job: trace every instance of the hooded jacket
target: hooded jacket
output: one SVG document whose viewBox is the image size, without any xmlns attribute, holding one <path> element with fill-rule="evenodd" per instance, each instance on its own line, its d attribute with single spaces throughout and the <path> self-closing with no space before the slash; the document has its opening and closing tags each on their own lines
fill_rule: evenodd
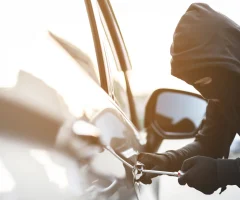
<svg viewBox="0 0 240 200">
<path fill-rule="evenodd" d="M 214 10 L 206 4 L 198 3 L 200 4 L 192 4 L 180 20 L 176 28 L 173 38 L 173 42 L 171 48 L 172 61 L 171 62 L 171 69 L 172 75 L 184 79 L 184 73 L 194 70 L 203 70 L 207 68 L 222 68 L 235 73 L 240 74 L 240 26 L 224 15 Z"/>
<path fill-rule="evenodd" d="M 214 73 L 220 70 L 227 74 L 231 74 L 238 78 L 240 74 L 240 27 L 234 22 L 222 14 L 214 10 L 206 4 L 196 3 L 190 6 L 179 22 L 174 33 L 173 42 L 171 46 L 171 53 L 172 57 L 171 64 L 171 69 L 172 75 L 177 77 L 189 83 L 189 79 L 194 77 L 190 75 L 206 74 L 210 71 Z M 235 120 L 236 116 L 221 109 L 221 104 L 209 100 L 206 114 L 206 118 L 204 123 L 197 135 L 194 142 L 176 151 L 169 151 L 165 154 L 172 162 L 173 170 L 177 170 L 181 168 L 182 163 L 186 159 L 197 155 L 206 156 L 214 158 L 228 158 L 230 146 L 236 134 L 236 123 L 233 128 L 231 121 Z M 233 160 L 218 159 L 218 177 L 220 184 L 223 188 L 229 183 L 234 183 L 240 187 L 240 163 L 239 159 Z M 236 115 L 240 115 L 239 111 Z"/>
</svg>

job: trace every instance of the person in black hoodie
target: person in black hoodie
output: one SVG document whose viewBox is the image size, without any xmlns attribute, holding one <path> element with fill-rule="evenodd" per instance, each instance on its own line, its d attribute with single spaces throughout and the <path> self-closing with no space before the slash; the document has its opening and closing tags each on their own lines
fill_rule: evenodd
<svg viewBox="0 0 240 200">
<path fill-rule="evenodd" d="M 218 189 L 222 187 L 221 192 L 225 190 L 227 185 L 236 185 L 240 188 L 240 158 L 234 159 L 228 159 L 229 150 L 236 133 L 240 133 L 240 57 L 240 27 L 230 19 L 216 11 L 206 4 L 200 3 L 195 3 L 190 6 L 177 25 L 174 35 L 171 49 L 172 61 L 171 59 L 172 74 L 195 87 L 208 102 L 206 114 L 206 119 L 204 124 L 193 142 L 182 148 L 175 151 L 169 151 L 160 154 L 140 153 L 137 160 L 143 163 L 149 169 L 173 171 L 181 170 L 186 173 L 178 179 L 180 185 L 186 184 L 206 194 L 211 194 Z M 152 178 L 157 175 L 150 174 L 146 174 L 139 180 L 146 184 L 150 184 Z"/>
</svg>

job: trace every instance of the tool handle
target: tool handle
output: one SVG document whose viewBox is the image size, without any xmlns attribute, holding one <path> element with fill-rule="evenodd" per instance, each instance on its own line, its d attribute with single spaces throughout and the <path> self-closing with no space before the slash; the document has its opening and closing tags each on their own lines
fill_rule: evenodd
<svg viewBox="0 0 240 200">
<path fill-rule="evenodd" d="M 184 172 L 180 170 L 176 173 L 178 173 L 178 177 L 180 177 L 184 175 Z"/>
<path fill-rule="evenodd" d="M 184 175 L 184 171 L 183 173 L 180 169 L 178 172 L 173 172 L 173 174 L 168 176 L 174 176 L 179 178 L 180 177 Z M 166 175 L 167 175 L 167 174 L 166 173 Z"/>
</svg>

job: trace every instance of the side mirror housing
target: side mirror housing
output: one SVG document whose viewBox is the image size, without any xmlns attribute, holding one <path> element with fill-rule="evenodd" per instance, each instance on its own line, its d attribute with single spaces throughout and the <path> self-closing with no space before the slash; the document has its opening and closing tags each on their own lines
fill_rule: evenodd
<svg viewBox="0 0 240 200">
<path fill-rule="evenodd" d="M 147 103 L 145 114 L 144 125 L 147 130 L 148 134 L 148 146 L 155 146 L 151 143 L 156 143 L 160 141 L 159 145 L 163 139 L 182 139 L 194 137 L 198 131 L 201 125 L 206 113 L 207 101 L 197 94 L 192 93 L 179 90 L 167 89 L 159 89 L 154 91 Z"/>
</svg>

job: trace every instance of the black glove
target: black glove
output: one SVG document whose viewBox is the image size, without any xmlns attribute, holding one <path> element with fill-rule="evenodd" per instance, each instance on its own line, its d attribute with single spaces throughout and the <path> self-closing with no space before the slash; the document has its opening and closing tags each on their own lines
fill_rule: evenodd
<svg viewBox="0 0 240 200">
<path fill-rule="evenodd" d="M 138 156 L 138 161 L 144 164 L 144 168 L 146 169 L 153 170 L 170 171 L 170 169 L 169 165 L 170 161 L 168 157 L 166 155 L 162 154 L 158 154 L 152 153 L 154 154 L 148 153 L 140 153 Z M 159 175 L 156 174 L 146 173 L 138 180 L 145 184 L 151 184 L 152 182 L 152 180 L 151 179 Z"/>
<path fill-rule="evenodd" d="M 238 159 L 217 159 L 218 177 L 218 179 L 222 188 L 222 192 L 225 189 L 227 185 L 238 185 L 236 186 L 240 187 L 240 169 L 240 158 L 236 158 Z"/>
<path fill-rule="evenodd" d="M 197 156 L 186 160 L 184 162 L 181 169 L 185 174 L 178 179 L 178 181 L 180 185 L 184 185 L 186 184 L 190 187 L 192 187 L 200 191 L 205 194 L 211 194 L 215 191 L 221 186 L 218 180 L 217 160 L 215 159 L 201 156 Z"/>
</svg>

